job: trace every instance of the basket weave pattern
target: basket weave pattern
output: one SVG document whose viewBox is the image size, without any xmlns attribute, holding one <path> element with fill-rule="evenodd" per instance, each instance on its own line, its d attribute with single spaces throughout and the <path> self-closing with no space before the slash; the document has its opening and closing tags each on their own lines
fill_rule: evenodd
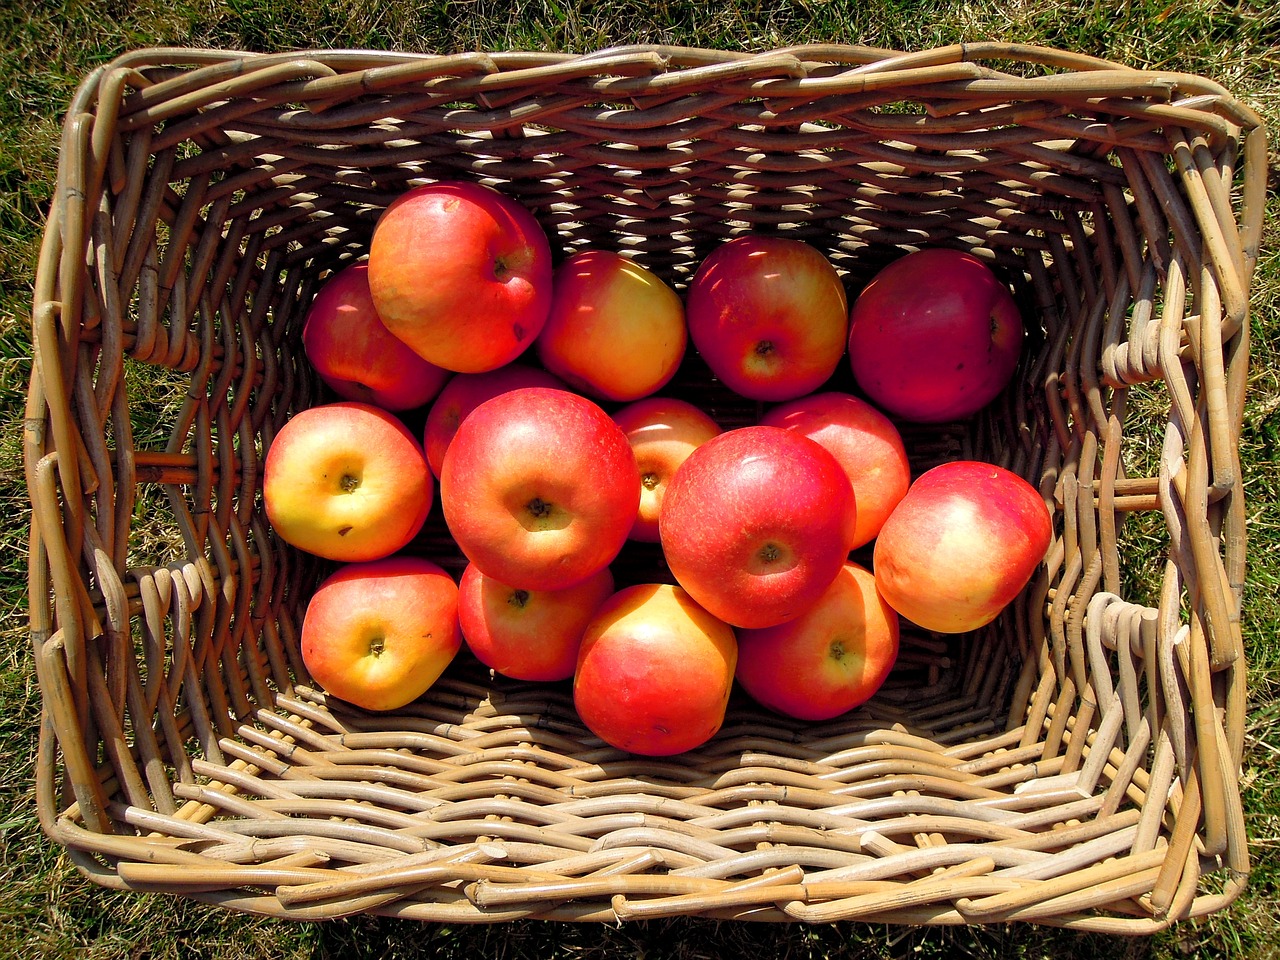
<svg viewBox="0 0 1280 960">
<path fill-rule="evenodd" d="M 1247 377 L 1249 284 L 1260 232 L 1265 150 L 1259 118 L 1215 84 L 1189 75 L 1143 72 L 1058 51 L 985 43 L 909 54 L 834 45 L 748 54 L 634 46 L 582 56 L 524 53 L 430 56 L 349 51 L 270 55 L 145 49 L 88 76 L 67 113 L 60 178 L 35 284 L 35 364 L 25 428 L 31 506 L 30 621 L 43 705 L 36 793 L 43 826 L 88 877 L 108 887 L 175 892 L 250 911 L 308 919 L 371 911 L 434 920 L 491 922 L 526 917 L 596 921 L 685 915 L 762 920 L 981 923 L 1023 920 L 1137 934 L 1227 905 L 1249 868 L 1238 787 L 1246 703 L 1240 615 L 1246 517 L 1236 449 Z M 324 567 L 274 538 L 258 494 L 265 450 L 288 416 L 327 398 L 301 352 L 301 317 L 325 274 L 364 254 L 379 210 L 411 184 L 454 177 L 492 182 L 537 214 L 560 258 L 587 244 L 625 251 L 679 288 L 716 244 L 742 231 L 779 232 L 820 246 L 856 291 L 891 256 L 925 244 L 974 250 L 1012 283 L 1035 330 L 1014 387 L 973 422 L 906 431 L 915 469 L 962 455 L 1001 463 L 1031 480 L 1054 510 L 1055 542 L 1030 586 L 993 626 L 952 639 L 906 630 L 899 667 L 871 704 L 827 724 L 787 722 L 735 698 L 722 731 L 700 751 L 658 762 L 611 750 L 580 726 L 565 687 L 503 681 L 461 659 L 423 699 L 393 715 L 362 714 L 312 686 L 296 650 L 302 610 Z M 671 387 L 729 423 L 753 421 L 759 409 L 724 392 L 691 357 Z M 1134 530 L 1158 541 L 1156 595 L 1134 595 Z M 457 567 L 437 510 L 413 548 Z M 655 558 L 638 555 L 621 577 L 646 578 Z"/>
</svg>

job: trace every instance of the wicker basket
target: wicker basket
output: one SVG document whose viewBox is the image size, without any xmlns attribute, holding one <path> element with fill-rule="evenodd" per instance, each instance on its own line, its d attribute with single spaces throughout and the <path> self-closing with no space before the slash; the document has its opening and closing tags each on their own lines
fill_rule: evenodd
<svg viewBox="0 0 1280 960">
<path fill-rule="evenodd" d="M 44 706 L 36 785 L 42 825 L 90 879 L 109 887 L 181 893 L 245 911 L 307 919 L 370 912 L 444 921 L 669 917 L 954 924 L 1026 921 L 1136 934 L 1225 907 L 1243 888 L 1249 865 L 1238 784 L 1246 703 L 1240 620 L 1246 518 L 1237 452 L 1247 370 L 1249 281 L 1257 253 L 1266 162 L 1260 119 L 1217 85 L 1191 75 L 1145 72 L 1059 51 L 991 43 L 905 54 L 842 45 L 757 53 L 629 46 L 583 56 L 531 53 L 438 56 L 342 51 L 272 55 L 153 49 L 127 55 L 88 76 L 68 110 L 59 181 L 37 275 L 33 318 L 37 360 L 25 426 L 32 529 L 30 625 Z M 735 698 L 722 731 L 701 750 L 661 762 L 619 754 L 579 724 L 565 686 L 505 682 L 462 656 L 424 698 L 394 715 L 362 714 L 311 686 L 296 650 L 302 610 L 324 567 L 274 538 L 257 495 L 264 450 L 290 414 L 327 398 L 300 350 L 300 316 L 326 273 L 364 254 L 378 211 L 408 186 L 438 178 L 480 178 L 521 199 L 543 222 L 558 257 L 586 244 L 624 250 L 678 286 L 722 239 L 749 229 L 803 238 L 827 251 L 853 293 L 889 258 L 926 243 L 975 250 L 1013 285 L 1036 329 L 1014 387 L 973 421 L 907 432 L 915 469 L 962 455 L 1005 464 L 1038 485 L 1054 512 L 1055 542 L 1028 589 L 991 628 L 951 638 L 906 630 L 899 667 L 873 702 L 831 723 L 791 723 Z M 723 391 L 692 356 L 672 386 L 732 425 L 760 412 Z M 458 559 L 437 518 L 412 547 L 450 564 Z M 659 557 L 635 554 L 621 576 L 661 576 Z"/>
</svg>

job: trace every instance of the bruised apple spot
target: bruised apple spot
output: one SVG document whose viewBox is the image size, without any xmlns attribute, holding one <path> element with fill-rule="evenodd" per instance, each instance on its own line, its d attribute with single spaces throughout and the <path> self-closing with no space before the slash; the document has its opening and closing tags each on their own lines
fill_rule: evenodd
<svg viewBox="0 0 1280 960">
<path fill-rule="evenodd" d="M 526 331 L 523 325 L 516 323 L 512 327 L 513 336 L 517 342 L 523 342 L 526 335 Z"/>
</svg>

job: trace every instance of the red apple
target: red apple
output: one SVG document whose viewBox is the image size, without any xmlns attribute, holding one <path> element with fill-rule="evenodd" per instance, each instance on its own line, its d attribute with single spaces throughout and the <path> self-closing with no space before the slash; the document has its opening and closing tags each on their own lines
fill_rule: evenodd
<svg viewBox="0 0 1280 960">
<path fill-rule="evenodd" d="M 968 417 L 989 404 L 1009 384 L 1018 363 L 1023 340 L 1023 321 L 1011 293 L 978 257 L 957 250 L 938 248 L 913 252 L 881 269 L 857 298 L 851 310 L 848 349 L 852 372 L 860 388 L 878 406 L 893 415 L 916 422 L 941 422 Z"/>
<path fill-rule="evenodd" d="M 435 477 L 439 477 L 445 453 L 460 423 L 482 402 L 512 389 L 536 386 L 556 388 L 565 388 L 565 384 L 555 376 L 540 368 L 518 363 L 513 363 L 488 372 L 473 374 L 456 374 L 445 385 L 429 409 L 424 428 L 424 448 L 428 463 Z"/>
<path fill-rule="evenodd" d="M 847 562 L 830 586 L 809 610 L 796 619 L 770 628 L 738 631 L 739 655 L 736 676 L 745 691 L 766 708 L 794 718 L 816 721 L 838 716 L 867 701 L 884 682 L 896 661 L 899 638 L 898 615 L 878 593 L 873 574 L 857 564 Z"/>
<path fill-rule="evenodd" d="M 664 584 L 642 584 L 625 588 L 607 599 L 585 630 L 579 651 L 573 686 L 574 704 L 582 722 L 598 737 L 618 749 L 649 756 L 671 756 L 705 744 L 722 726 L 732 686 L 737 654 L 734 630 L 705 611 L 680 587 Z"/>
<path fill-rule="evenodd" d="M 695 448 L 723 432 L 717 422 L 692 403 L 671 397 L 647 397 L 626 406 L 614 413 L 613 418 L 626 436 L 636 457 L 641 479 L 641 496 L 638 514 L 630 534 L 631 539 L 643 542 L 659 542 L 658 518 L 667 487 L 673 474 Z"/>
<path fill-rule="evenodd" d="M 753 235 L 738 237 L 720 246 L 702 262 L 690 283 L 685 302 L 690 339 L 716 377 L 737 394 L 754 399 L 782 402 L 814 391 L 832 375 L 844 354 L 848 327 L 848 305 L 841 279 L 828 259 L 817 248 L 791 238 Z"/>
<path fill-rule="evenodd" d="M 479 405 L 461 424 L 445 455 L 439 484 L 445 521 L 462 553 L 484 573 L 512 587 L 528 590 L 557 590 L 585 579 L 609 564 L 622 548 L 638 510 L 640 481 L 635 458 L 623 432 L 599 406 L 585 397 L 563 390 L 534 387 L 511 390 Z"/>
<path fill-rule="evenodd" d="M 589 249 L 571 256 L 555 271 L 552 302 L 548 319 L 535 345 L 542 364 L 576 390 L 599 399 L 629 402 L 652 394 L 672 379 L 683 357 L 687 340 L 683 303 L 675 291 L 649 270 L 618 253 L 602 249 Z"/>
<path fill-rule="evenodd" d="M 451 371 L 474 373 L 494 369 L 513 360 L 533 343 L 544 325 L 550 305 L 552 268 L 549 240 L 534 216 L 522 204 L 490 187 L 471 182 L 443 181 L 409 189 L 386 208 L 375 226 L 368 257 L 370 290 L 377 310 L 386 327 L 427 361 Z"/>
<path fill-rule="evenodd" d="M 439 393 L 450 373 L 426 361 L 388 331 L 376 313 L 369 290 L 367 264 L 354 264 L 339 271 L 326 281 L 309 307 L 301 336 L 306 356 L 322 380 L 343 399 L 369 403 L 391 411 L 409 410 L 425 405 Z"/>
<path fill-rule="evenodd" d="M 955 461 L 941 464 L 918 477 L 883 526 L 874 544 L 873 565 L 878 586 L 886 601 L 905 618 L 926 629 L 944 633 L 957 633 L 975 629 L 993 621 L 1026 585 L 1047 552 L 1053 534 L 1050 513 L 1042 497 L 1032 485 L 1013 472 L 985 462 Z"/>
<path fill-rule="evenodd" d="M 903 439 L 891 420 L 864 400 L 842 392 L 824 392 L 803 397 L 772 408 L 761 419 L 762 424 L 794 430 L 816 441 L 835 456 L 850 479 L 857 505 L 857 529 L 853 544 L 855 548 L 873 540 L 887 516 L 906 493 L 910 482 L 910 467 Z"/>
<path fill-rule="evenodd" d="M 329 694 L 371 711 L 395 710 L 415 700 L 432 686 L 460 649 L 461 635 L 458 626 L 458 590 L 452 579 L 437 565 L 420 557 L 401 556 L 343 566 L 321 583 L 307 605 L 301 633 L 301 654 L 313 679 Z"/>
<path fill-rule="evenodd" d="M 275 532 L 286 542 L 318 556 L 345 562 L 367 561 L 387 556 L 406 546 L 423 525 L 431 506 L 434 482 L 418 442 L 394 415 L 371 405 L 345 401 L 302 410 L 285 423 L 271 441 L 265 460 L 262 495 L 267 516 Z"/>
<path fill-rule="evenodd" d="M 479 660 L 499 674 L 515 679 L 552 682 L 571 678 L 575 668 L 578 650 L 585 628 L 602 603 L 614 592 L 614 579 L 608 567 L 572 586 L 556 591 L 535 591 L 513 588 L 484 575 L 474 564 L 466 565 L 459 584 L 459 619 L 464 641 Z"/>
<path fill-rule="evenodd" d="M 669 567 L 676 581 L 715 616 L 736 627 L 768 627 L 797 617 L 813 604 L 836 576 L 847 557 L 856 529 L 855 499 L 848 478 L 834 457 L 816 442 L 796 432 L 773 426 L 750 426 L 732 429 L 702 444 L 688 456 L 669 483 L 659 520 L 660 542 Z"/>
</svg>

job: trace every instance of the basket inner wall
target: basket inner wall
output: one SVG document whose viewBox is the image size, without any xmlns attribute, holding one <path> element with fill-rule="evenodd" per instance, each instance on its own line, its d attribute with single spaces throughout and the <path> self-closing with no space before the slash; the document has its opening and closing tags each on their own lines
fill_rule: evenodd
<svg viewBox="0 0 1280 960">
<path fill-rule="evenodd" d="M 1199 313 L 1200 287 L 1167 197 L 1173 180 L 1144 127 L 1129 144 L 1077 135 L 1090 126 L 1060 104 L 970 106 L 939 127 L 939 102 L 817 100 L 787 109 L 731 91 L 698 91 L 655 104 L 582 102 L 563 110 L 551 94 L 446 100 L 411 86 L 324 109 L 237 99 L 123 135 L 121 159 L 147 167 L 149 177 L 109 176 L 91 279 L 99 310 L 125 316 L 118 344 L 102 324 L 96 384 L 122 377 L 129 399 L 101 409 L 105 444 L 88 452 L 104 478 L 90 510 L 119 573 L 98 567 L 90 588 L 128 624 L 91 653 L 96 688 L 84 724 L 108 795 L 130 807 L 129 828 L 158 828 L 143 812 L 273 840 L 281 857 L 316 843 L 341 862 L 361 863 L 360 843 L 459 846 L 505 841 L 509 861 L 535 863 L 551 829 L 570 856 L 644 841 L 666 851 L 676 868 L 729 879 L 798 857 L 807 870 L 862 875 L 802 841 L 808 831 L 848 830 L 848 819 L 875 824 L 876 840 L 848 840 L 858 856 L 946 847 L 919 869 L 953 866 L 976 845 L 1054 828 L 1097 847 L 1097 857 L 1163 850 L 1181 798 L 1173 773 L 1194 765 L 1187 743 L 1162 739 L 1167 684 L 1188 686 L 1186 662 L 1155 653 L 1167 617 L 1154 605 L 1188 589 L 1188 576 L 1170 566 L 1146 597 L 1131 596 L 1132 563 L 1164 562 L 1169 534 L 1160 504 L 1156 429 L 1186 432 L 1200 415 L 1164 392 L 1160 317 Z M 748 231 L 795 236 L 823 249 L 843 274 L 851 300 L 879 267 L 910 249 L 939 244 L 975 251 L 1012 284 L 1029 325 L 1028 347 L 1013 386 L 971 423 L 903 427 L 915 472 L 956 457 L 991 460 L 1026 476 L 1054 506 L 1056 539 L 1044 569 L 992 627 L 950 639 L 906 627 L 900 666 L 871 704 L 827 724 L 801 724 L 764 713 L 736 695 L 724 728 L 709 745 L 678 761 L 640 761 L 606 748 L 576 721 L 567 687 L 503 681 L 463 654 L 428 697 L 392 717 L 356 712 L 312 687 L 296 649 L 306 599 L 329 567 L 273 537 L 259 499 L 261 464 L 273 435 L 292 413 L 330 399 L 302 355 L 300 332 L 307 305 L 327 274 L 364 255 L 378 212 L 407 186 L 442 178 L 479 179 L 523 200 L 546 227 L 558 259 L 588 245 L 625 251 L 682 291 L 699 260 L 727 238 Z M 694 400 L 727 427 L 756 421 L 761 406 L 728 393 L 692 355 L 666 392 Z M 411 550 L 461 572 L 437 503 Z M 619 558 L 618 581 L 670 580 L 657 553 L 638 548 Z M 719 831 L 758 821 L 764 803 L 772 826 L 729 842 Z M 456 888 L 431 901 L 443 917 L 471 902 Z M 1018 854 L 996 864 L 1036 877 L 1039 858 Z M 985 800 L 996 814 L 963 820 L 956 804 Z M 794 837 L 789 854 L 761 855 L 779 836 Z M 585 901 L 572 918 L 593 919 L 606 908 Z M 853 389 L 844 364 L 829 386 Z M 283 814 L 289 829 L 260 826 Z M 417 431 L 425 410 L 405 415 Z"/>
</svg>

